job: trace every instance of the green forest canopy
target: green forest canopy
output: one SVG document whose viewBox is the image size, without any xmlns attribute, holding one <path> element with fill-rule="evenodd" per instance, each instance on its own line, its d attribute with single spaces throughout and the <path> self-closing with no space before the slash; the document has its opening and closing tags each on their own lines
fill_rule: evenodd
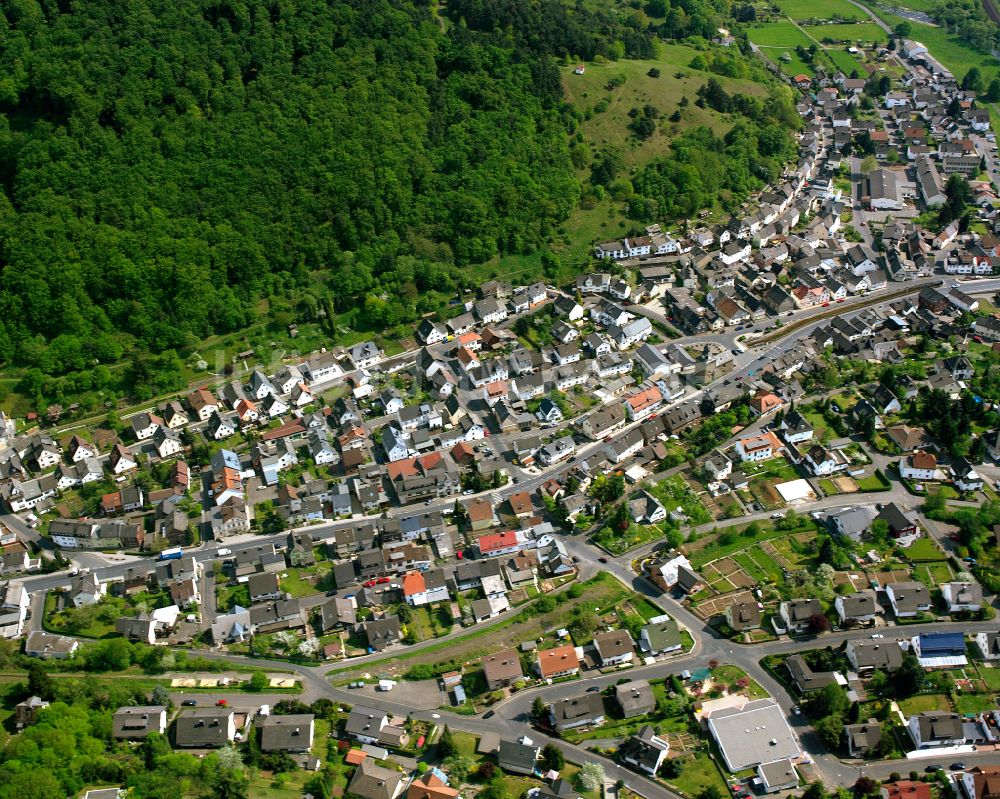
<svg viewBox="0 0 1000 799">
<path fill-rule="evenodd" d="M 356 310 L 373 329 L 390 330 L 435 310 L 469 282 L 461 267 L 503 254 L 534 253 L 576 206 L 580 192 L 568 151 L 578 117 L 563 100 L 556 58 L 649 57 L 656 36 L 711 35 L 726 4 L 694 0 L 649 3 L 665 21 L 657 25 L 617 11 L 593 11 L 552 0 L 451 0 L 447 27 L 417 0 L 172 0 L 79 0 L 10 0 L 1 5 L 4 42 L 0 65 L 0 362 L 24 367 L 22 393 L 52 400 L 97 390 L 146 396 L 183 387 L 180 358 L 210 334 L 243 330 L 276 301 L 308 318 Z M 767 158 L 787 156 L 791 143 L 757 135 L 775 120 L 748 119 L 748 141 L 709 142 L 716 155 L 703 159 L 678 146 L 684 169 L 657 167 L 639 182 L 648 200 L 632 216 L 678 212 L 699 201 L 713 202 L 720 171 L 734 155 L 768 140 Z M 767 176 L 743 173 L 724 188 L 750 189 Z M 689 173 L 691 168 L 716 173 L 699 188 Z M 666 196 L 695 187 L 685 204 Z M 105 368 L 125 358 L 127 370 Z"/>
</svg>

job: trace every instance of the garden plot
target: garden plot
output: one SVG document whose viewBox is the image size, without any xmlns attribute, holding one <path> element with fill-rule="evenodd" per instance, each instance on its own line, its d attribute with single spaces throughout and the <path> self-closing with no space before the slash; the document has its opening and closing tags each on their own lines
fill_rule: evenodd
<svg viewBox="0 0 1000 799">
<path fill-rule="evenodd" d="M 752 592 L 747 590 L 737 592 L 708 598 L 696 605 L 692 607 L 693 612 L 702 619 L 707 619 L 717 615 L 724 614 L 727 608 L 737 602 L 755 601 Z"/>
<path fill-rule="evenodd" d="M 900 567 L 901 568 L 893 568 L 872 573 L 872 579 L 878 582 L 879 585 L 884 586 L 891 583 L 902 582 L 906 582 L 911 580 L 911 576 L 908 569 Z"/>
</svg>

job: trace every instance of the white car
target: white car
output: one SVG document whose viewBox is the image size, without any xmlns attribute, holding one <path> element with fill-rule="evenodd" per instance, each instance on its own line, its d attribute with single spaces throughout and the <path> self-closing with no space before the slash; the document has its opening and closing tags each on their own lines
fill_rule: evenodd
<svg viewBox="0 0 1000 799">
<path fill-rule="evenodd" d="M 885 637 L 881 634 L 877 633 L 872 633 L 870 637 L 872 638 L 870 639 L 881 639 Z"/>
</svg>

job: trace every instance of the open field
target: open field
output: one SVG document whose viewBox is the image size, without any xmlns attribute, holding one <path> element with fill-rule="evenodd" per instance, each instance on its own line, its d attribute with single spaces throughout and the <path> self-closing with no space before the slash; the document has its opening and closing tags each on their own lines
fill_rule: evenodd
<svg viewBox="0 0 1000 799">
<path fill-rule="evenodd" d="M 689 64 L 699 54 L 697 50 L 683 45 L 659 45 L 657 59 L 641 60 L 624 60 L 602 64 L 587 64 L 585 75 L 574 75 L 572 66 L 564 69 L 564 84 L 567 100 L 580 110 L 591 115 L 579 127 L 594 150 L 609 146 L 620 147 L 626 166 L 639 165 L 664 152 L 673 135 L 704 124 L 720 134 L 726 132 L 733 124 L 714 110 L 695 107 L 696 91 L 711 77 L 719 79 L 727 92 L 760 95 L 766 93 L 766 87 L 750 80 L 730 78 L 690 68 Z M 662 115 L 660 129 L 644 142 L 639 140 L 630 132 L 628 111 L 648 104 L 657 108 Z M 685 96 L 690 103 L 682 110 L 682 119 L 675 123 L 666 120 Z M 660 69 L 660 77 L 649 77 L 652 68 Z"/>
<path fill-rule="evenodd" d="M 800 28 L 790 21 L 785 20 L 752 27 L 748 31 L 748 36 L 753 43 L 763 47 L 782 47 L 792 50 L 799 45 L 807 47 L 814 43 Z"/>
<path fill-rule="evenodd" d="M 845 50 L 837 49 L 832 47 L 825 51 L 827 55 L 835 65 L 839 69 L 849 76 L 855 69 L 861 78 L 866 78 L 869 73 L 867 68 L 860 58 L 853 55 Z"/>
<path fill-rule="evenodd" d="M 820 19 L 830 19 L 834 18 L 845 19 L 864 19 L 864 12 L 844 0 L 829 0 L 820 4 L 816 3 L 815 0 L 777 0 L 776 4 L 785 15 L 797 20 Z"/>
<path fill-rule="evenodd" d="M 865 42 L 886 43 L 889 35 L 880 27 L 871 21 L 866 23 L 846 24 L 826 24 L 806 27 L 806 31 L 815 38 L 822 42 L 828 40 L 835 42 L 846 42 L 850 43 Z"/>
</svg>

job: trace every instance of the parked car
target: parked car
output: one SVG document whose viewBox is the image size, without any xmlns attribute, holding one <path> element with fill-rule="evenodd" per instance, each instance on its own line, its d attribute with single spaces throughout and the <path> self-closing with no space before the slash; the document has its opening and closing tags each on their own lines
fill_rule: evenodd
<svg viewBox="0 0 1000 799">
<path fill-rule="evenodd" d="M 966 764 L 961 761 L 951 763 L 949 768 L 953 771 L 961 771 L 966 769 Z"/>
<path fill-rule="evenodd" d="M 197 706 L 197 701 L 193 699 L 184 700 L 181 704 L 184 706 L 190 707 Z"/>
<path fill-rule="evenodd" d="M 587 687 L 587 692 L 600 692 L 601 688 L 598 686 L 592 686 L 588 688 Z"/>
<path fill-rule="evenodd" d="M 603 564 L 607 564 L 608 562 L 607 558 L 605 557 L 600 557 L 599 556 L 598 561 Z"/>
<path fill-rule="evenodd" d="M 495 711 L 491 710 L 485 713 L 483 717 L 484 719 L 488 719 L 493 717 L 495 715 Z"/>
</svg>

